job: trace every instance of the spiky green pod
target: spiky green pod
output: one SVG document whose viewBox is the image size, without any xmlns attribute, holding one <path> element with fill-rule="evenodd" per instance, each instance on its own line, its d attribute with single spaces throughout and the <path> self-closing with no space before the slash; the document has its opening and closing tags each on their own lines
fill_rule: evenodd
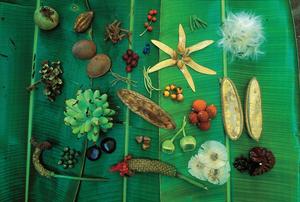
<svg viewBox="0 0 300 202">
<path fill-rule="evenodd" d="M 75 134 L 79 138 L 87 134 L 88 140 L 96 142 L 98 139 L 100 130 L 104 132 L 113 127 L 112 117 L 116 112 L 112 109 L 109 108 L 109 104 L 107 101 L 108 97 L 106 93 L 101 95 L 99 90 L 94 91 L 94 92 L 90 89 L 83 91 L 79 90 L 76 95 L 76 99 L 69 99 L 65 101 L 66 107 L 64 114 L 66 116 L 64 120 L 65 125 L 72 127 L 72 133 Z"/>
</svg>

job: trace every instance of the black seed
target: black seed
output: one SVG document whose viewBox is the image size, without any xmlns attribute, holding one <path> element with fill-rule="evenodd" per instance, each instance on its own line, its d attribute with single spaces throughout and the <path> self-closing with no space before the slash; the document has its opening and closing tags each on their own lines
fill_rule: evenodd
<svg viewBox="0 0 300 202">
<path fill-rule="evenodd" d="M 100 147 L 99 147 L 95 145 L 93 146 L 92 146 L 87 149 L 86 156 L 89 160 L 94 161 L 100 158 L 101 154 L 101 150 Z"/>
<path fill-rule="evenodd" d="M 101 141 L 100 146 L 102 151 L 106 153 L 111 153 L 115 151 L 116 147 L 116 143 L 115 139 L 108 137 L 106 138 L 105 138 Z"/>
</svg>

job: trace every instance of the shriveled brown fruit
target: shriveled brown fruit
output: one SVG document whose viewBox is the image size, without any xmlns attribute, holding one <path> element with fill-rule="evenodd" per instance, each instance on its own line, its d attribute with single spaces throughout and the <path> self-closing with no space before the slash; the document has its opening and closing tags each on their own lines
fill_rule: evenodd
<svg viewBox="0 0 300 202">
<path fill-rule="evenodd" d="M 87 73 L 90 78 L 96 78 L 102 76 L 108 72 L 111 66 L 111 61 L 109 57 L 107 55 L 103 54 L 98 54 L 92 58 L 89 63 L 87 67 Z"/>
<path fill-rule="evenodd" d="M 96 55 L 96 47 L 95 43 L 91 40 L 80 40 L 73 45 L 72 52 L 75 57 L 81 59 L 89 59 Z"/>
</svg>

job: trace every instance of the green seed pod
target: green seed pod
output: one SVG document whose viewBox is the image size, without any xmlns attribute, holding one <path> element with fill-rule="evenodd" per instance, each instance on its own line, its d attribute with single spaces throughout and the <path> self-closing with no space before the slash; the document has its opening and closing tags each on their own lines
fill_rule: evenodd
<svg viewBox="0 0 300 202">
<path fill-rule="evenodd" d="M 192 136 L 186 136 L 182 138 L 181 137 L 180 144 L 181 149 L 182 147 L 183 152 L 193 151 L 196 147 L 197 142 L 195 138 Z"/>
<path fill-rule="evenodd" d="M 80 152 L 78 151 L 76 152 L 75 153 L 75 157 L 79 157 L 80 156 Z"/>
<path fill-rule="evenodd" d="M 169 140 L 165 140 L 162 144 L 162 151 L 169 154 L 173 153 L 175 150 L 175 144 L 174 146 L 173 141 Z"/>
<path fill-rule="evenodd" d="M 59 16 L 57 12 L 53 8 L 46 6 L 41 6 L 40 8 L 36 9 L 36 10 L 34 14 L 34 20 L 36 25 L 41 29 L 46 30 L 50 30 L 55 28 L 59 23 Z"/>
</svg>

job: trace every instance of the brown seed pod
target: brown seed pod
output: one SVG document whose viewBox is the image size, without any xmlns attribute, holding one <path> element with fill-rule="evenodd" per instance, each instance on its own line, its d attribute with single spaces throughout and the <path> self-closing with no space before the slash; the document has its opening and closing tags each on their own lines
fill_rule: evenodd
<svg viewBox="0 0 300 202">
<path fill-rule="evenodd" d="M 262 109 L 261 96 L 261 92 L 259 84 L 255 77 L 249 81 L 246 97 L 245 104 L 245 120 L 248 132 L 248 133 L 254 140 L 259 141 L 260 138 L 262 133 Z"/>
<path fill-rule="evenodd" d="M 233 140 L 237 140 L 241 135 L 243 130 L 243 114 L 240 99 L 236 88 L 234 84 L 230 79 L 226 78 L 224 78 L 221 83 L 221 91 L 222 105 L 223 119 L 225 131 L 228 136 Z"/>
<path fill-rule="evenodd" d="M 75 57 L 81 59 L 89 59 L 95 56 L 96 52 L 96 47 L 95 43 L 91 40 L 80 40 L 73 45 L 72 52 Z"/>
<path fill-rule="evenodd" d="M 168 113 L 167 113 L 160 107 L 155 103 L 149 99 L 142 95 L 134 91 L 126 89 L 123 89 L 118 91 L 118 95 L 121 100 L 129 109 L 143 118 L 147 121 L 156 126 L 161 128 L 170 129 L 175 129 L 176 127 L 175 123 L 174 122 Z"/>
<path fill-rule="evenodd" d="M 84 32 L 90 27 L 93 17 L 93 12 L 91 11 L 87 11 L 89 12 L 86 12 L 79 14 L 75 21 L 74 26 L 74 31 L 80 33 Z"/>
<path fill-rule="evenodd" d="M 107 55 L 103 54 L 98 54 L 92 58 L 89 63 L 87 67 L 87 73 L 90 78 L 96 78 L 102 76 L 109 71 L 109 70 L 111 66 L 111 61 L 109 57 Z"/>
<path fill-rule="evenodd" d="M 253 176 L 260 175 L 271 170 L 274 167 L 275 163 L 275 158 L 272 152 L 271 151 L 261 147 L 255 147 L 251 149 L 249 153 L 249 159 L 251 163 L 251 165 L 249 169 L 249 174 Z"/>
</svg>

